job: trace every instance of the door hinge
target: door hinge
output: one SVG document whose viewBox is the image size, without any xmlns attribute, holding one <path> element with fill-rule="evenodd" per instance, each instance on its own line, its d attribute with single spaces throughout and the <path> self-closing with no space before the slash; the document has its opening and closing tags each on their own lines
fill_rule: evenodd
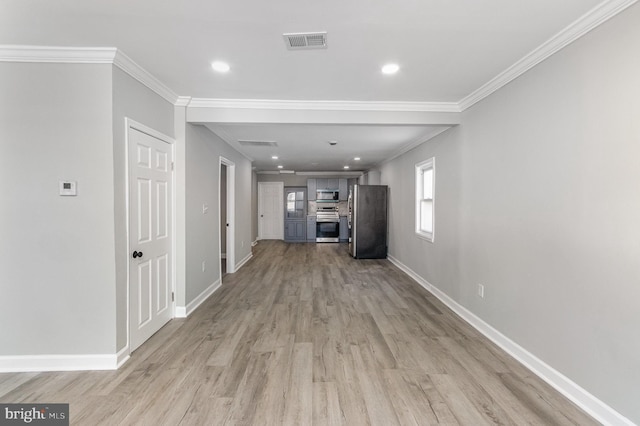
<svg viewBox="0 0 640 426">
<path fill-rule="evenodd" d="M 174 171 L 174 162 L 171 162 L 171 170 Z"/>
<path fill-rule="evenodd" d="M 175 294 L 173 291 L 171 294 L 172 302 L 176 301 L 175 300 Z"/>
</svg>

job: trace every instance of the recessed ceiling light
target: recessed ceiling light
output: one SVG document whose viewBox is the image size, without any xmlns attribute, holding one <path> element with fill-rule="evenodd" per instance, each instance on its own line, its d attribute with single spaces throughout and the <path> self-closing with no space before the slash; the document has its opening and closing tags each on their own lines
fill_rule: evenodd
<svg viewBox="0 0 640 426">
<path fill-rule="evenodd" d="M 277 167 L 278 169 L 282 169 L 284 167 L 282 165 L 278 165 Z"/>
<path fill-rule="evenodd" d="M 383 74 L 393 74 L 397 73 L 399 69 L 399 65 L 398 65 L 394 63 L 391 63 L 384 65 L 381 70 Z"/>
<path fill-rule="evenodd" d="M 349 167 L 350 166 L 346 165 L 342 168 L 347 169 L 349 169 Z"/>
<path fill-rule="evenodd" d="M 274 160 L 277 160 L 279 157 L 275 155 L 274 154 L 271 158 Z"/>
<path fill-rule="evenodd" d="M 354 161 L 359 161 L 362 159 L 359 157 L 354 157 Z"/>
<path fill-rule="evenodd" d="M 213 69 L 214 70 L 221 73 L 225 73 L 229 71 L 230 70 L 230 66 L 226 62 L 218 61 L 214 61 L 211 65 Z"/>
</svg>

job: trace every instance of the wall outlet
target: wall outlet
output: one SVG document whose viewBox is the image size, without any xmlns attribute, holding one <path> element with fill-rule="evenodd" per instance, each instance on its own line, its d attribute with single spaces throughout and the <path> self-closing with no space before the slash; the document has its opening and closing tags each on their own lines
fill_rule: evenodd
<svg viewBox="0 0 640 426">
<path fill-rule="evenodd" d="M 206 270 L 206 261 L 202 261 L 202 271 L 205 272 Z"/>
<path fill-rule="evenodd" d="M 478 284 L 478 295 L 480 298 L 484 298 L 484 285 L 482 284 Z"/>
</svg>

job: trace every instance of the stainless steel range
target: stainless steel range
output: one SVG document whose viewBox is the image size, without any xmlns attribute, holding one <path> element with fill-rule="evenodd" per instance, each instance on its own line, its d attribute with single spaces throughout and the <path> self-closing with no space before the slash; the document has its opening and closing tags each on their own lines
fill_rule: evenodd
<svg viewBox="0 0 640 426">
<path fill-rule="evenodd" d="M 338 208 L 338 203 L 323 202 L 322 204 L 318 203 L 316 214 L 316 242 L 339 242 L 339 221 L 340 223 Z"/>
</svg>

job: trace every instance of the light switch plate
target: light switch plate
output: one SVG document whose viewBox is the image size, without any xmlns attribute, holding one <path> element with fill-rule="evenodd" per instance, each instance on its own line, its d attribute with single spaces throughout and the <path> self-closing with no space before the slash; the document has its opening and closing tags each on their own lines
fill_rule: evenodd
<svg viewBox="0 0 640 426">
<path fill-rule="evenodd" d="M 76 196 L 77 194 L 77 185 L 76 181 L 59 181 L 59 195 L 62 196 Z"/>
</svg>

